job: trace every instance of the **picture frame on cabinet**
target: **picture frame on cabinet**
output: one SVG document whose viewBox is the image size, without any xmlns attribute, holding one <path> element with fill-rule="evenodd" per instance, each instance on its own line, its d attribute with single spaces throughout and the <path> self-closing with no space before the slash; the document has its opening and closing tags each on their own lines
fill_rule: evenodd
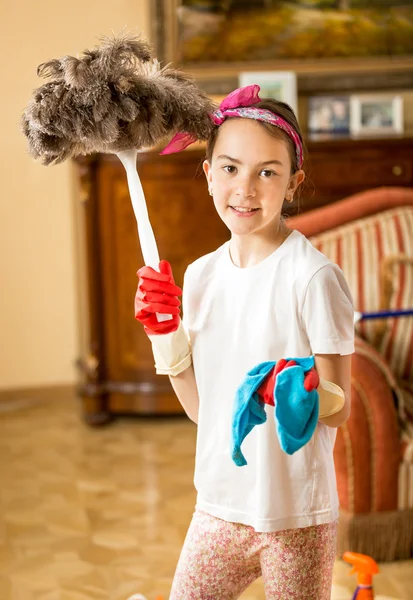
<svg viewBox="0 0 413 600">
<path fill-rule="evenodd" d="M 350 133 L 350 96 L 313 96 L 308 99 L 308 130 L 310 134 L 337 134 L 344 135 Z"/>
<path fill-rule="evenodd" d="M 364 94 L 350 96 L 350 130 L 352 135 L 372 135 L 401 134 L 404 128 L 403 117 L 403 99 L 401 95 L 381 94 Z"/>
</svg>

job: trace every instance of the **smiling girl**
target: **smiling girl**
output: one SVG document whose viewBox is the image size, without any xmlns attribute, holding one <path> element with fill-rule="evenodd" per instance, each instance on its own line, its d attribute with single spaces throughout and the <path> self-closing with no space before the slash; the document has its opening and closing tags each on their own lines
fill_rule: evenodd
<svg viewBox="0 0 413 600">
<path fill-rule="evenodd" d="M 350 292 L 340 269 L 317 251 L 303 235 L 288 228 L 282 217 L 283 202 L 291 202 L 304 177 L 302 136 L 294 112 L 280 101 L 259 99 L 259 86 L 249 86 L 231 93 L 212 116 L 215 126 L 208 143 L 204 170 L 216 211 L 231 233 L 229 242 L 190 265 L 185 273 L 183 294 L 184 318 L 179 319 L 180 290 L 174 283 L 170 264 L 161 260 L 160 274 L 147 266 L 139 270 L 140 281 L 135 301 L 135 317 L 142 322 L 152 343 L 157 372 L 169 375 L 174 389 L 188 416 L 198 425 L 195 483 L 198 494 L 196 508 L 180 557 L 170 596 L 171 600 L 213 600 L 237 598 L 256 579 L 262 575 L 267 599 L 329 600 L 339 511 L 333 457 L 336 428 L 348 419 L 350 412 L 350 366 L 354 345 L 353 308 Z M 318 376 L 340 387 L 342 405 L 320 420 L 310 441 L 291 456 L 283 452 L 276 434 L 273 410 L 266 404 L 267 421 L 252 431 L 245 442 L 249 464 L 238 468 L 231 459 L 231 428 L 234 397 L 247 372 L 262 361 L 279 361 L 285 357 L 305 357 L 314 355 Z M 194 140 L 179 133 L 164 152 L 180 150 Z M 158 322 L 155 312 L 173 314 L 173 320 Z"/>
</svg>

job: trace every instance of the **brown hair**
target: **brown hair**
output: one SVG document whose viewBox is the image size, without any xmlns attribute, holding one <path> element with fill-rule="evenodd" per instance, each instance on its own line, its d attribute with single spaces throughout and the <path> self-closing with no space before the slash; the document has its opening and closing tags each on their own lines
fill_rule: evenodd
<svg viewBox="0 0 413 600">
<path fill-rule="evenodd" d="M 305 152 L 305 148 L 299 124 L 292 108 L 286 103 L 270 98 L 265 98 L 253 106 L 257 108 L 269 110 L 275 114 L 281 116 L 295 131 L 299 137 L 303 147 L 303 153 Z M 284 131 L 269 123 L 257 121 L 261 125 L 273 136 L 286 142 L 291 160 L 291 170 L 292 174 L 298 170 L 295 145 L 289 136 Z M 214 148 L 219 132 L 219 125 L 213 128 L 207 142 L 206 153 L 207 160 L 211 163 Z"/>
</svg>

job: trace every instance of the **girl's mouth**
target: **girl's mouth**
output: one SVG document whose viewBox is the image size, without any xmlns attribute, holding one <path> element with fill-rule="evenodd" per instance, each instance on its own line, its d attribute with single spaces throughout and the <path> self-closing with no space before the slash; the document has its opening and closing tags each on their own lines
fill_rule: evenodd
<svg viewBox="0 0 413 600">
<path fill-rule="evenodd" d="M 260 210 L 259 208 L 251 208 L 232 206 L 230 204 L 230 208 L 232 212 L 238 216 L 243 217 L 250 217 Z"/>
</svg>

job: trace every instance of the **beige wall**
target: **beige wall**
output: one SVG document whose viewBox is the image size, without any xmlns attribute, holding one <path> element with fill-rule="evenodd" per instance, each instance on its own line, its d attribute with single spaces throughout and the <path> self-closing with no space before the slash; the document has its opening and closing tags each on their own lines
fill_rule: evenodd
<svg viewBox="0 0 413 600">
<path fill-rule="evenodd" d="M 1 3 L 0 14 L 2 33 L 0 38 L 1 124 L 0 158 L 1 172 L 0 221 L 0 389 L 72 383 L 75 379 L 74 363 L 78 347 L 74 227 L 72 206 L 74 191 L 72 168 L 69 163 L 53 167 L 44 167 L 27 156 L 25 140 L 19 129 L 20 116 L 30 97 L 32 90 L 42 84 L 36 73 L 37 65 L 48 59 L 78 53 L 97 44 L 99 36 L 118 32 L 125 27 L 149 34 L 148 0 L 72 0 L 68 2 L 55 2 L 51 0 L 15 0 Z"/>
</svg>

